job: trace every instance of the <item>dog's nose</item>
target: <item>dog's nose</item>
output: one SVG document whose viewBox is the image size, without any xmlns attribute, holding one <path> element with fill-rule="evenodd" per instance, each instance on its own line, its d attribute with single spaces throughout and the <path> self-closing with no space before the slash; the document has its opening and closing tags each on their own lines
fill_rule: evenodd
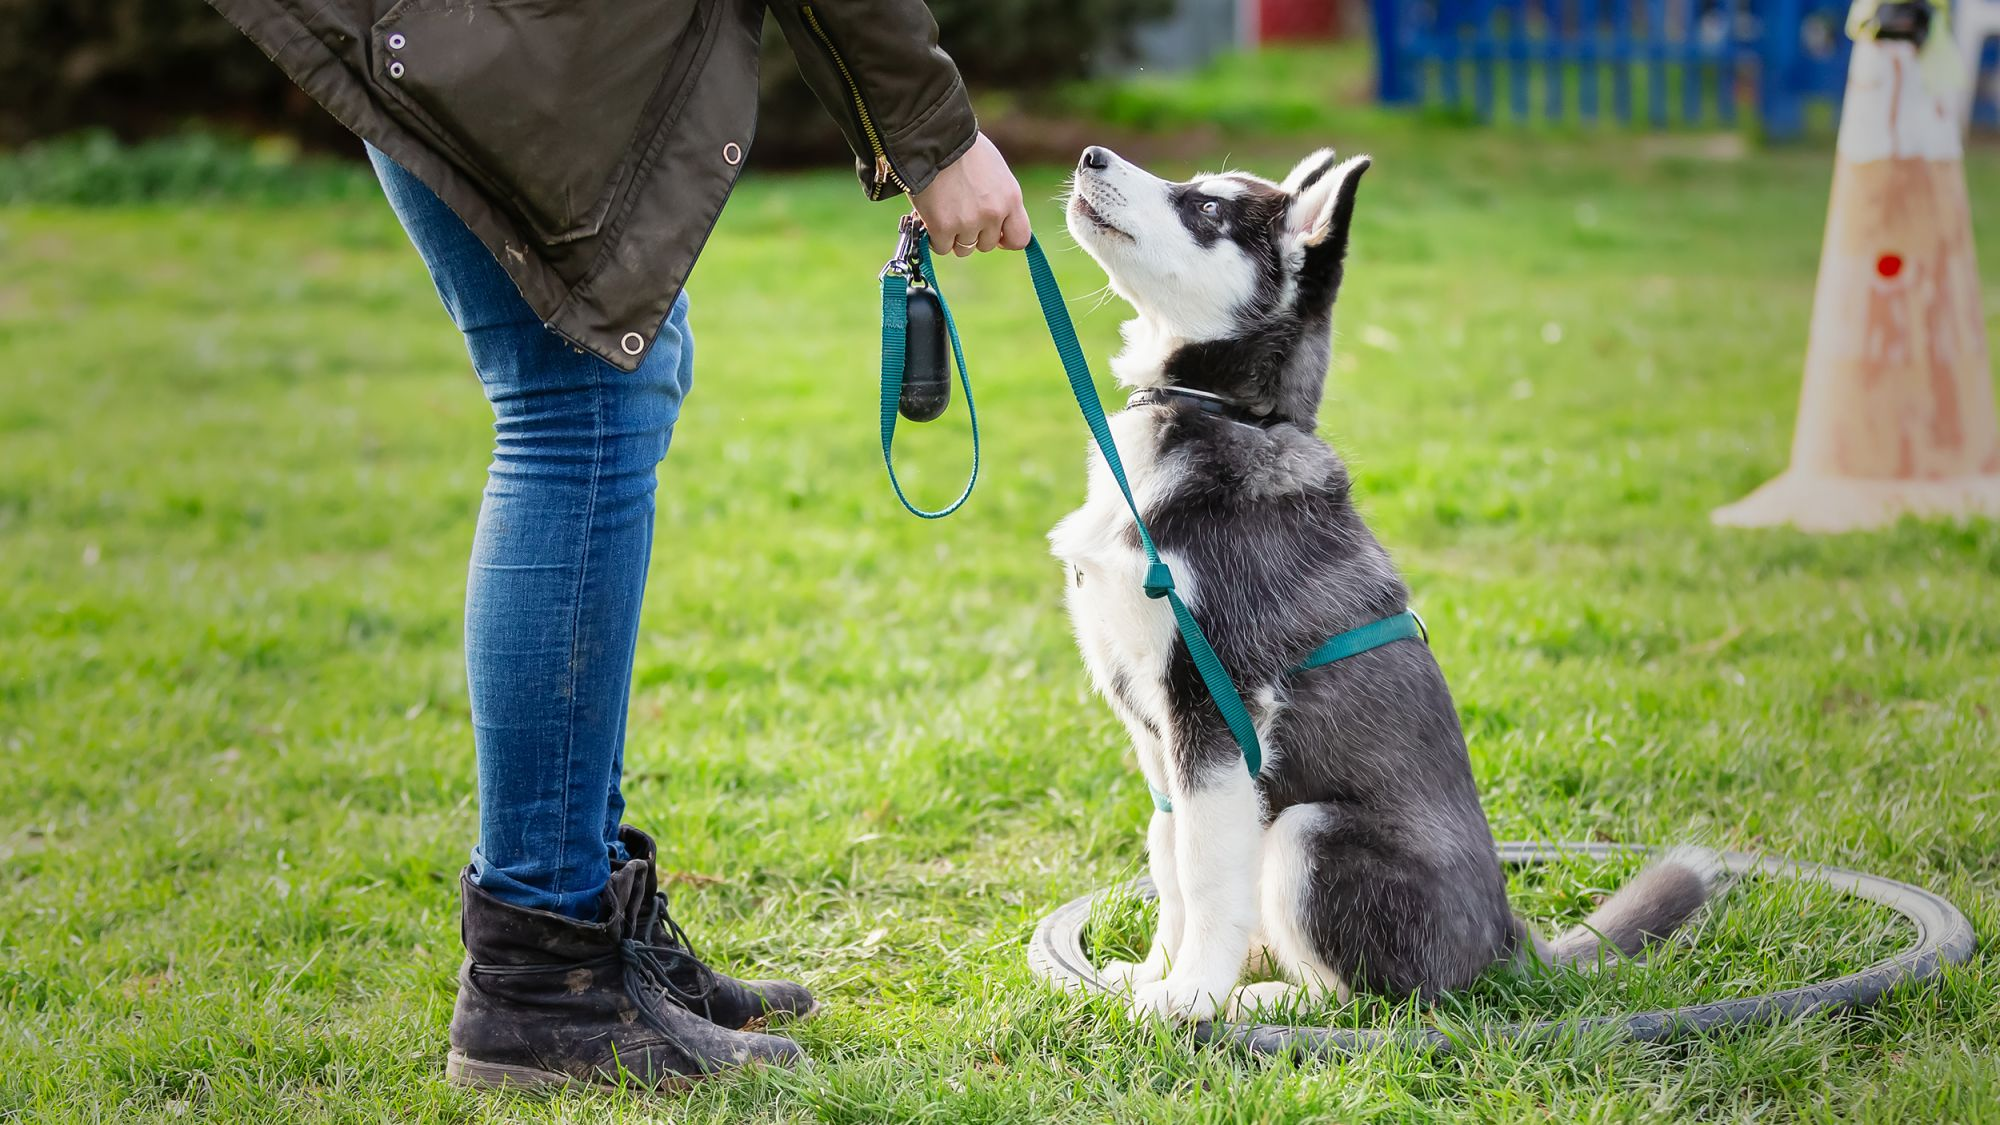
<svg viewBox="0 0 2000 1125">
<path fill-rule="evenodd" d="M 1114 157 L 1110 150 L 1100 146 L 1091 146 L 1086 148 L 1082 154 L 1079 164 L 1081 168 L 1096 171 L 1102 171 L 1109 167 Z"/>
</svg>

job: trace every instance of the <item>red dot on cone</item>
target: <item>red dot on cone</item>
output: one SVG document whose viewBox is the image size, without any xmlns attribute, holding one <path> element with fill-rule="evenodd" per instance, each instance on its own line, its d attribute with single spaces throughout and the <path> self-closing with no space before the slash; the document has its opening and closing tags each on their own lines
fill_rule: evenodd
<svg viewBox="0 0 2000 1125">
<path fill-rule="evenodd" d="M 1898 254 L 1889 253 L 1879 256 L 1875 267 L 1879 275 L 1884 278 L 1894 278 L 1899 274 L 1903 266 L 1903 259 Z"/>
</svg>

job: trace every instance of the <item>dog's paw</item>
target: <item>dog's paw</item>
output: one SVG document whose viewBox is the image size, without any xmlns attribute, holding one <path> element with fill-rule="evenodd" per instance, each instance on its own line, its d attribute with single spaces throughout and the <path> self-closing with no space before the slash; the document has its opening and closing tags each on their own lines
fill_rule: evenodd
<svg viewBox="0 0 2000 1125">
<path fill-rule="evenodd" d="M 1164 966 L 1149 959 L 1141 962 L 1117 961 L 1108 962 L 1100 968 L 1099 975 L 1103 981 L 1117 991 L 1129 993 L 1139 987 L 1157 982 L 1165 976 Z"/>
<path fill-rule="evenodd" d="M 1134 991 L 1130 1009 L 1135 1018 L 1157 1018 L 1174 1020 L 1195 1021 L 1213 1018 L 1218 1008 L 1218 990 L 1173 979 L 1170 975 L 1166 980 L 1141 986 Z"/>
<path fill-rule="evenodd" d="M 1227 1007 L 1228 1018 L 1232 1020 L 1267 1019 L 1288 1014 L 1296 1007 L 1303 996 L 1303 990 L 1293 984 L 1283 981 L 1265 981 L 1239 987 L 1230 996 Z"/>
</svg>

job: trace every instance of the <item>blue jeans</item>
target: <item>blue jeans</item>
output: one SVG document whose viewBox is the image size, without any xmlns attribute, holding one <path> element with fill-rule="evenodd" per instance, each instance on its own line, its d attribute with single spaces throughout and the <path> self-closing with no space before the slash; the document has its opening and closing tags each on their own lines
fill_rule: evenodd
<svg viewBox="0 0 2000 1125">
<path fill-rule="evenodd" d="M 687 298 L 677 301 L 642 366 L 630 375 L 574 347 L 544 325 L 491 255 L 456 215 L 416 178 L 371 147 L 370 155 L 388 199 L 429 269 L 443 304 L 464 336 L 475 372 L 494 411 L 496 440 L 473 544 L 465 611 L 465 647 L 478 770 L 480 837 L 472 856 L 476 884 L 507 902 L 587 919 L 595 916 L 611 864 L 627 859 L 617 836 L 625 808 L 619 782 L 640 609 L 652 543 L 656 473 L 691 381 L 693 342 L 686 322 Z"/>
</svg>

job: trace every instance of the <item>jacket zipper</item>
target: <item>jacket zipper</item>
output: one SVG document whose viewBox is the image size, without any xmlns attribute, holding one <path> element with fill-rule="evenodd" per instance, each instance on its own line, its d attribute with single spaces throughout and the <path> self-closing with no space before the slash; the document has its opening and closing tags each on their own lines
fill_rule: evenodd
<svg viewBox="0 0 2000 1125">
<path fill-rule="evenodd" d="M 821 24 L 812 6 L 804 5 L 801 10 L 803 17 L 824 46 L 849 89 L 863 133 L 875 157 L 875 181 L 878 189 L 886 180 L 906 193 L 910 190 L 893 168 L 864 99 L 850 69 Z"/>
</svg>

